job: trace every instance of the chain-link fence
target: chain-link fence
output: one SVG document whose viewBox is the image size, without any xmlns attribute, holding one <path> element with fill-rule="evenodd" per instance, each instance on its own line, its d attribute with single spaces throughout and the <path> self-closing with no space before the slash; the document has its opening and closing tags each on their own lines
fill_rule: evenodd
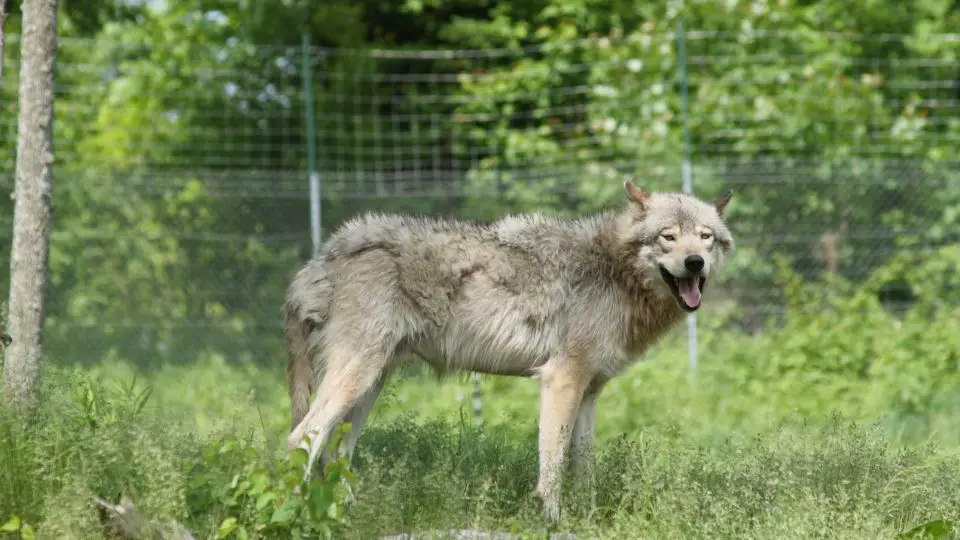
<svg viewBox="0 0 960 540">
<path fill-rule="evenodd" d="M 199 352 L 271 362 L 284 361 L 279 312 L 287 280 L 312 251 L 309 177 L 313 174 L 321 203 L 313 212 L 325 236 L 347 217 L 371 209 L 442 214 L 481 219 L 527 210 L 575 214 L 621 203 L 624 178 L 654 189 L 682 189 L 684 160 L 690 162 L 693 192 L 712 199 L 729 187 L 737 191 L 729 214 L 739 247 L 703 316 L 723 312 L 743 328 L 756 329 L 783 309 L 774 258 L 782 255 L 807 279 L 827 273 L 862 279 L 899 249 L 924 250 L 957 240 L 960 217 L 958 36 L 855 36 L 818 33 L 645 33 L 642 28 L 633 34 L 502 50 L 354 50 L 290 47 L 253 47 L 234 42 L 197 44 L 129 43 L 122 39 L 61 42 L 56 79 L 56 165 L 48 344 L 51 355 L 78 362 L 115 354 L 149 363 L 193 359 Z M 12 189 L 16 127 L 17 39 L 8 35 L 8 74 L 2 89 L 2 185 Z M 7 255 L 12 205 L 4 201 L 0 237 Z M 310 66 L 311 82 L 304 85 L 303 66 Z"/>
</svg>

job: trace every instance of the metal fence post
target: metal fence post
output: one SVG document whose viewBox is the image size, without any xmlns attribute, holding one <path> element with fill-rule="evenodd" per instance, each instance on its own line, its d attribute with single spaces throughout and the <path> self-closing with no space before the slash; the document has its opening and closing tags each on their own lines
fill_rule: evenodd
<svg viewBox="0 0 960 540">
<path fill-rule="evenodd" d="M 302 50 L 303 90 L 306 121 L 307 165 L 309 175 L 310 197 L 310 215 L 313 255 L 319 254 L 321 243 L 321 188 L 319 175 L 316 165 L 315 121 L 313 87 L 312 82 L 312 67 L 309 35 L 305 30 L 302 34 Z"/>
<path fill-rule="evenodd" d="M 482 399 L 480 379 L 480 375 L 477 373 L 471 373 L 472 391 L 472 403 L 473 407 L 474 423 L 477 425 L 481 425 L 483 420 L 482 415 Z"/>
<path fill-rule="evenodd" d="M 676 35 L 678 54 L 678 66 L 681 85 L 681 95 L 683 131 L 683 151 L 682 161 L 683 193 L 693 194 L 692 175 L 691 148 L 689 128 L 688 84 L 686 70 L 686 64 L 685 35 L 682 21 L 678 21 Z M 687 316 L 688 342 L 688 362 L 692 378 L 694 378 L 698 363 L 697 314 L 692 313 Z"/>
</svg>

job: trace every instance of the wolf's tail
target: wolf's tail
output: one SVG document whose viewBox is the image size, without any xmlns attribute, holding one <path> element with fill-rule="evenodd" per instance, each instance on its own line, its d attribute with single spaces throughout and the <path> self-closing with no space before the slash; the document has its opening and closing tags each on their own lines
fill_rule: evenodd
<svg viewBox="0 0 960 540">
<path fill-rule="evenodd" d="M 283 310 L 283 324 L 288 356 L 287 376 L 292 418 L 291 429 L 295 428 L 307 414 L 317 375 L 321 368 L 320 333 L 327 320 L 331 295 L 331 285 L 322 260 L 313 259 L 298 272 L 287 290 Z"/>
</svg>

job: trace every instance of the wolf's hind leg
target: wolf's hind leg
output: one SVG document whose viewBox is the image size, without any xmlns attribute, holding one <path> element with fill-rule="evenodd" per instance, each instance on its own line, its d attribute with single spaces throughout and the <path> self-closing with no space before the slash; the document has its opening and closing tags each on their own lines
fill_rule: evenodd
<svg viewBox="0 0 960 540">
<path fill-rule="evenodd" d="M 356 413 L 354 420 L 364 421 L 377 396 L 391 356 L 383 352 L 363 351 L 348 345 L 334 344 L 329 351 L 326 368 L 315 398 L 306 416 L 288 437 L 288 448 L 304 447 L 308 452 L 307 475 L 326 444 L 334 428 L 352 412 Z M 309 446 L 305 442 L 305 437 L 310 439 Z"/>
<path fill-rule="evenodd" d="M 347 456 L 351 461 L 353 456 L 356 446 L 366 422 L 380 394 L 388 379 L 389 375 L 385 372 L 372 389 L 365 393 L 349 412 L 346 416 L 345 421 L 351 423 L 351 430 L 342 448 L 342 455 Z"/>
<path fill-rule="evenodd" d="M 348 462 L 352 462 L 356 446 L 369 415 L 389 377 L 389 373 L 385 372 L 371 389 L 364 393 L 346 415 L 343 421 L 350 424 L 351 429 L 337 449 L 331 449 L 326 443 L 319 460 L 319 469 L 322 471 L 327 463 L 344 455 Z M 343 478 L 347 491 L 346 506 L 350 506 L 355 500 L 354 488 Z"/>
</svg>

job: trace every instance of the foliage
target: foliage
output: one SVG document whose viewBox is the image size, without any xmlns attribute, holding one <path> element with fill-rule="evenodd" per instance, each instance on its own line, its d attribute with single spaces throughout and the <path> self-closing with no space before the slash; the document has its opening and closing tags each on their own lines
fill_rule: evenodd
<svg viewBox="0 0 960 540">
<path fill-rule="evenodd" d="M 308 453 L 302 449 L 295 450 L 289 458 L 277 463 L 259 454 L 255 447 L 229 436 L 207 444 L 202 451 L 202 461 L 192 466 L 188 474 L 187 505 L 191 515 L 202 515 L 219 506 L 224 508 L 231 514 L 221 522 L 216 537 L 255 538 L 283 536 L 294 538 L 331 538 L 334 530 L 342 522 L 344 509 L 341 479 L 350 482 L 354 481 L 345 457 L 327 464 L 321 475 L 303 478 Z M 342 432 L 338 432 L 330 444 L 338 444 Z M 236 471 L 237 465 L 241 465 L 240 472 Z"/>
<path fill-rule="evenodd" d="M 6 522 L 2 531 L 18 531 L 26 539 L 34 530 L 38 537 L 68 537 L 101 538 L 105 533 L 92 503 L 94 496 L 112 502 L 128 495 L 147 518 L 161 522 L 176 518 L 199 538 L 329 537 L 342 524 L 346 483 L 354 479 L 344 459 L 330 463 L 322 474 L 303 479 L 305 456 L 295 452 L 291 459 L 282 458 L 238 431 L 222 431 L 219 436 L 202 440 L 176 419 L 146 412 L 150 392 L 133 381 L 122 385 L 104 383 L 79 370 L 72 376 L 49 369 L 45 400 L 37 421 L 25 427 L 10 415 L 0 416 L 0 481 L 0 514 Z"/>
<path fill-rule="evenodd" d="M 780 304 L 773 254 L 788 256 L 795 271 L 811 281 L 835 264 L 838 274 L 856 282 L 898 252 L 960 239 L 960 185 L 956 165 L 960 129 L 949 88 L 930 87 L 930 80 L 951 81 L 960 44 L 946 33 L 956 26 L 960 12 L 950 0 L 903 4 L 886 1 L 840 8 L 828 2 L 770 1 L 607 3 L 573 0 L 494 3 L 486 0 L 325 2 L 193 0 L 155 5 L 114 6 L 101 1 L 65 3 L 57 68 L 55 230 L 52 241 L 48 339 L 50 359 L 92 363 L 107 355 L 152 366 L 214 353 L 238 361 L 281 357 L 276 313 L 287 279 L 309 253 L 301 32 L 307 30 L 317 48 L 311 53 L 320 163 L 332 183 L 374 189 L 367 200 L 324 195 L 322 227 L 327 233 L 358 211 L 369 209 L 451 214 L 480 218 L 536 209 L 567 214 L 598 210 L 622 199 L 620 184 L 626 176 L 658 189 L 679 188 L 684 139 L 676 23 L 684 23 L 693 177 L 696 193 L 710 198 L 729 186 L 737 191 L 729 212 L 741 248 L 717 289 L 738 300 L 742 327 L 762 327 L 757 304 Z M 19 12 L 8 21 L 7 73 L 0 95 L 4 103 L 16 103 Z M 12 159 L 16 140 L 13 108 L 1 125 L 0 153 Z M 469 55 L 371 54 L 372 49 L 476 49 Z M 9 229 L 10 203 L 1 202 L 0 229 Z M 0 182 L 10 187 L 13 160 L 5 159 Z M 836 255 L 826 253 L 826 240 L 836 239 Z M 391 173 L 411 186 L 385 183 Z M 397 196 L 413 185 L 419 196 Z"/>
<path fill-rule="evenodd" d="M 331 529 L 342 538 L 370 538 L 405 531 L 469 527 L 529 534 L 544 534 L 538 503 L 530 494 L 536 481 L 536 439 L 508 424 L 480 428 L 444 420 L 415 422 L 407 418 L 375 422 L 361 440 L 353 474 L 338 462 L 309 484 L 302 482 L 302 456 L 284 461 L 234 429 L 203 441 L 146 408 L 135 415 L 97 422 L 94 429 L 84 419 L 93 411 L 74 402 L 73 407 L 60 408 L 61 424 L 50 422 L 25 428 L 3 420 L 4 437 L 0 450 L 3 497 L 0 504 L 4 533 L 18 528 L 25 539 L 33 530 L 38 537 L 105 538 L 90 498 L 134 497 L 144 515 L 157 521 L 178 520 L 198 538 L 328 537 Z M 889 537 L 943 531 L 955 521 L 960 481 L 958 457 L 928 444 L 904 448 L 890 447 L 887 432 L 880 424 L 856 424 L 837 414 L 818 419 L 789 418 L 758 434 L 728 436 L 704 447 L 682 423 L 631 430 L 598 445 L 598 511 L 592 514 L 574 490 L 566 490 L 563 530 L 612 538 L 657 537 L 774 536 L 781 538 Z M 357 475 L 355 502 L 346 510 L 339 475 Z M 129 411 L 127 399 L 95 384 L 114 403 L 107 408 Z M 300 485 L 302 496 L 290 489 Z"/>
<path fill-rule="evenodd" d="M 498 191 L 521 208 L 546 207 L 562 212 L 585 212 L 620 200 L 622 178 L 631 176 L 656 189 L 678 189 L 683 129 L 676 23 L 683 22 L 692 32 L 686 43 L 691 101 L 689 127 L 694 154 L 696 192 L 710 197 L 737 182 L 733 207 L 738 237 L 748 240 L 749 250 L 736 257 L 728 282 L 743 301 L 776 301 L 756 294 L 770 287 L 774 272 L 769 254 L 780 252 L 810 279 L 826 268 L 823 239 L 837 234 L 841 243 L 837 271 L 851 279 L 859 278 L 894 251 L 870 239 L 899 237 L 901 242 L 938 244 L 958 238 L 960 193 L 954 165 L 960 128 L 949 107 L 943 108 L 914 89 L 918 75 L 911 54 L 936 59 L 957 54 L 953 39 L 931 36 L 920 21 L 927 16 L 922 10 L 904 13 L 917 24 L 876 15 L 876 9 L 832 20 L 833 26 L 820 25 L 827 6 L 802 2 L 725 3 L 687 2 L 681 10 L 669 3 L 648 5 L 640 17 L 600 10 L 588 2 L 548 1 L 535 18 L 536 28 L 524 20 L 496 22 L 525 35 L 541 47 L 537 52 L 512 56 L 493 70 L 463 76 L 457 114 L 490 119 L 463 124 L 462 138 L 480 147 L 497 149 L 467 173 L 478 192 Z M 921 33 L 928 39 L 885 42 L 858 33 L 882 23 L 890 32 Z M 918 189 L 907 178 L 916 175 L 944 190 Z M 562 114 L 569 110 L 583 111 L 573 127 Z M 513 39 L 505 37 L 493 46 L 514 47 Z M 585 89 L 571 95 L 553 89 Z"/>
</svg>

